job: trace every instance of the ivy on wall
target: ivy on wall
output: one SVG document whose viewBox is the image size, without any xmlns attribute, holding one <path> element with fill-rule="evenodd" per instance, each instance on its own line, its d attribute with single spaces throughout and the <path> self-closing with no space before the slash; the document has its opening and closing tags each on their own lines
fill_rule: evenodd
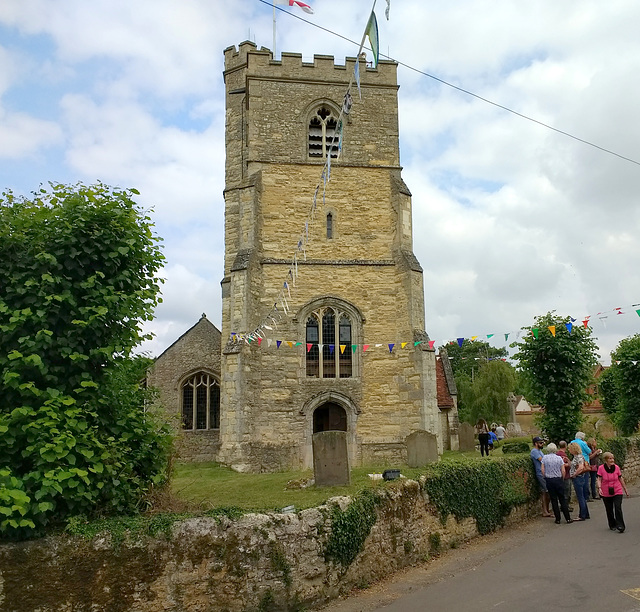
<svg viewBox="0 0 640 612">
<path fill-rule="evenodd" d="M 331 518 L 331 532 L 325 548 L 325 558 L 341 565 L 346 568 L 352 563 L 363 548 L 365 541 L 377 519 L 376 508 L 380 501 L 379 493 L 370 489 L 365 489 L 358 494 L 344 511 L 337 505 L 334 506 Z"/>
<path fill-rule="evenodd" d="M 536 500 L 539 493 L 531 461 L 527 454 L 496 459 L 473 459 L 457 462 L 442 462 L 429 467 L 423 480 L 423 485 L 431 503 L 435 506 L 444 523 L 450 514 L 459 520 L 469 517 L 475 517 L 479 533 L 484 534 L 491 532 L 501 525 L 514 506 Z"/>
</svg>

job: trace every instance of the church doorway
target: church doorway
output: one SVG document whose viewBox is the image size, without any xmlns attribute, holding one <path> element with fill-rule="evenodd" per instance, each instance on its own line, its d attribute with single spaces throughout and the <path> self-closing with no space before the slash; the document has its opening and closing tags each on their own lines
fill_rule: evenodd
<svg viewBox="0 0 640 612">
<path fill-rule="evenodd" d="M 328 402 L 316 408 L 313 414 L 313 434 L 328 431 L 347 431 L 347 415 L 345 409 L 339 405 L 331 402 Z"/>
</svg>

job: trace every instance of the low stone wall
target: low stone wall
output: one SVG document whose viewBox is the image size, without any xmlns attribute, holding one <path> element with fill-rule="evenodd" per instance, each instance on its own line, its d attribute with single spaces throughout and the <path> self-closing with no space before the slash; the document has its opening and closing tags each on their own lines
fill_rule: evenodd
<svg viewBox="0 0 640 612">
<path fill-rule="evenodd" d="M 0 546 L 0 609 L 7 612 L 39 611 L 148 612 L 162 610 L 176 612 L 268 610 L 289 609 L 320 604 L 356 587 L 374 582 L 400 568 L 424 561 L 439 548 L 454 546 L 477 535 L 475 520 L 467 519 L 459 522 L 450 516 L 445 526 L 433 513 L 418 483 L 407 479 L 385 490 L 377 509 L 377 519 L 365 543 L 364 549 L 347 569 L 325 559 L 324 552 L 331 528 L 332 504 L 291 514 L 248 514 L 237 520 L 226 518 L 194 518 L 175 523 L 166 538 L 149 538 L 113 543 L 108 536 L 87 540 L 62 536 L 35 541 Z M 524 520 L 531 510 L 523 507 L 512 513 L 509 522 Z M 331 503 L 347 508 L 350 498 L 334 498 Z"/>
</svg>

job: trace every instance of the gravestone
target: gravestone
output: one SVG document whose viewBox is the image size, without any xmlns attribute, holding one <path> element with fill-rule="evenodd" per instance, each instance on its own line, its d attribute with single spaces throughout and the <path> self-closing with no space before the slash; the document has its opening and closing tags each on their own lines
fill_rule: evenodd
<svg viewBox="0 0 640 612">
<path fill-rule="evenodd" d="M 517 437 L 522 436 L 522 430 L 520 424 L 516 422 L 509 422 L 506 427 L 507 437 Z"/>
<path fill-rule="evenodd" d="M 467 423 L 461 423 L 459 429 L 458 433 L 459 439 L 459 451 L 470 451 L 475 449 L 476 444 L 474 427 Z"/>
<path fill-rule="evenodd" d="M 316 486 L 337 486 L 350 484 L 350 471 L 347 440 L 347 431 L 325 431 L 313 434 L 312 442 L 313 448 L 314 477 Z"/>
<path fill-rule="evenodd" d="M 422 467 L 430 463 L 438 462 L 438 457 L 437 436 L 423 430 L 419 430 L 412 433 L 406 438 L 407 456 L 407 462 L 410 467 Z"/>
</svg>

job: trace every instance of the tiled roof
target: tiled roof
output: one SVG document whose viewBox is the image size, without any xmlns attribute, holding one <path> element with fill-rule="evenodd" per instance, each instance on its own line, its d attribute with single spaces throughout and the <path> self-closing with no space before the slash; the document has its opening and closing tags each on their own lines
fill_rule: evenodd
<svg viewBox="0 0 640 612">
<path fill-rule="evenodd" d="M 438 357 L 436 359 L 436 372 L 437 394 L 437 400 L 438 408 L 445 409 L 453 408 L 455 406 L 453 398 L 449 390 L 449 386 L 448 385 L 442 358 Z"/>
</svg>

